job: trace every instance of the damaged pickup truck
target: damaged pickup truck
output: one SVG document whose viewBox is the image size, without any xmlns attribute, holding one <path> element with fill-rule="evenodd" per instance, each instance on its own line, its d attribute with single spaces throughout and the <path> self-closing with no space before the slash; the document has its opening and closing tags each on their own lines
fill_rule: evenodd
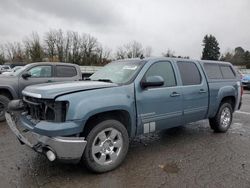
<svg viewBox="0 0 250 188">
<path fill-rule="evenodd" d="M 81 81 L 61 83 L 52 83 L 29 86 L 22 91 L 23 99 L 10 101 L 6 114 L 6 118 L 9 126 L 21 143 L 28 145 L 36 151 L 45 154 L 50 161 L 59 160 L 76 162 L 83 161 L 90 170 L 101 173 L 112 170 L 120 165 L 125 158 L 129 147 L 129 139 L 136 136 L 178 126 L 203 119 L 208 119 L 213 132 L 226 132 L 229 128 L 232 121 L 234 111 L 240 108 L 242 95 L 242 89 L 239 77 L 231 64 L 225 62 L 203 61 L 169 58 L 149 58 L 147 59 L 136 59 L 116 61 L 107 65 L 102 69 L 93 74 L 88 81 Z"/>
</svg>

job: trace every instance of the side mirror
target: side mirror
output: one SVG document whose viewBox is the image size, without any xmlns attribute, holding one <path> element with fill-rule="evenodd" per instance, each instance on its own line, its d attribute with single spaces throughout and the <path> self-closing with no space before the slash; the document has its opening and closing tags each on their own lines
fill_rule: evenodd
<svg viewBox="0 0 250 188">
<path fill-rule="evenodd" d="M 150 77 L 146 78 L 146 80 L 141 81 L 141 86 L 142 88 L 153 87 L 160 86 L 164 85 L 164 79 L 160 76 L 148 76 Z"/>
<path fill-rule="evenodd" d="M 31 77 L 31 74 L 29 72 L 26 72 L 22 74 L 22 76 L 24 79 L 28 79 L 26 78 Z"/>
</svg>

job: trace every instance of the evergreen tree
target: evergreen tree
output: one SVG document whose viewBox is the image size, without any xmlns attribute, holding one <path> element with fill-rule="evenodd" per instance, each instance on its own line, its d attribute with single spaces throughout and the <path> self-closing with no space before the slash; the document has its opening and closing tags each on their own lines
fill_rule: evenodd
<svg viewBox="0 0 250 188">
<path fill-rule="evenodd" d="M 219 44 L 216 39 L 213 35 L 206 35 L 203 40 L 203 45 L 201 46 L 204 46 L 202 54 L 202 59 L 205 60 L 218 60 L 220 56 L 220 51 Z"/>
</svg>

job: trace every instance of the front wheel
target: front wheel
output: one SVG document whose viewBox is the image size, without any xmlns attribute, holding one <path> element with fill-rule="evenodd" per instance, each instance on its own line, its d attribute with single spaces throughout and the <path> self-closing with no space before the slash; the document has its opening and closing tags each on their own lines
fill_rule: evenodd
<svg viewBox="0 0 250 188">
<path fill-rule="evenodd" d="M 104 120 L 96 125 L 89 133 L 86 139 L 87 141 L 87 145 L 84 152 L 83 157 L 85 164 L 88 168 L 94 172 L 101 173 L 109 171 L 114 169 L 122 163 L 126 156 L 128 150 L 129 144 L 129 140 L 127 131 L 124 125 L 120 122 L 116 120 Z"/>
<path fill-rule="evenodd" d="M 216 132 L 221 132 L 223 133 L 227 131 L 230 127 L 232 120 L 233 114 L 232 105 L 228 102 L 224 102 L 220 107 L 215 117 L 210 119 L 209 118 L 210 127 Z"/>
</svg>

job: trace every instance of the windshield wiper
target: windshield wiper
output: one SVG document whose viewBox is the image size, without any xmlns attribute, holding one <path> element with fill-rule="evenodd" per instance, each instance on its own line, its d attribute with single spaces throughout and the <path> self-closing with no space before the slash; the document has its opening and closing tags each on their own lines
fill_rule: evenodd
<svg viewBox="0 0 250 188">
<path fill-rule="evenodd" d="M 105 82 L 114 83 L 109 79 L 97 79 L 99 80 L 92 80 L 94 81 L 98 81 Z"/>
<path fill-rule="evenodd" d="M 106 78 L 102 79 L 93 80 L 90 78 L 84 78 L 84 80 L 90 81 L 88 80 L 94 81 L 105 82 L 114 83 L 109 79 L 104 79 Z"/>
</svg>

